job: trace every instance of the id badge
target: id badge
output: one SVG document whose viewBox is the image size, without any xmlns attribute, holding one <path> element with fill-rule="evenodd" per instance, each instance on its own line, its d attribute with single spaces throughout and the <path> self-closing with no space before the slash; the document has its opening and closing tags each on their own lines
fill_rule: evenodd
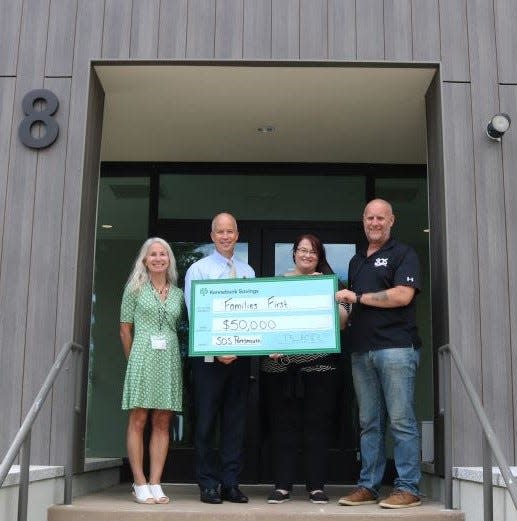
<svg viewBox="0 0 517 521">
<path fill-rule="evenodd" d="M 167 341 L 166 337 L 158 335 L 151 335 L 150 340 L 151 338 L 151 348 L 157 350 L 166 350 L 167 348 Z"/>
</svg>

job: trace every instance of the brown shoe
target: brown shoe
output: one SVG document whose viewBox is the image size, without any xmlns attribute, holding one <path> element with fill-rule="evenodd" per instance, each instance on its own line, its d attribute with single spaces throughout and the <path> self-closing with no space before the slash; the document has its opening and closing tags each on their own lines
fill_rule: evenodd
<svg viewBox="0 0 517 521">
<path fill-rule="evenodd" d="M 339 499 L 338 503 L 339 505 L 354 506 L 370 504 L 376 504 L 377 500 L 373 493 L 367 489 L 362 487 L 358 487 L 349 494 Z"/>
<path fill-rule="evenodd" d="M 419 497 L 407 491 L 400 489 L 395 489 L 389 497 L 379 503 L 379 506 L 385 508 L 396 509 L 417 506 L 421 505 L 421 501 Z"/>
</svg>

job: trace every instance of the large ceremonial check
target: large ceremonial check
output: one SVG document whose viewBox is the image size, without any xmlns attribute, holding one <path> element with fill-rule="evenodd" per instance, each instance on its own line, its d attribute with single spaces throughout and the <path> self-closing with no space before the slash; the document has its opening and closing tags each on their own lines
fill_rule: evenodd
<svg viewBox="0 0 517 521">
<path fill-rule="evenodd" d="M 246 279 L 201 280 L 192 282 L 189 343 L 189 356 L 214 355 L 260 355 L 274 353 L 291 354 L 340 352 L 339 331 L 339 318 L 334 296 L 337 289 L 337 275 L 323 275 Z"/>
</svg>

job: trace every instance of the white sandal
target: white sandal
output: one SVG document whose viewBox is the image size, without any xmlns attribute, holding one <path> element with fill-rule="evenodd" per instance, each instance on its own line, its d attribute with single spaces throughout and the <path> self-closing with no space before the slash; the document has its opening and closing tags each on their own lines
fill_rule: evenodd
<svg viewBox="0 0 517 521">
<path fill-rule="evenodd" d="M 156 502 L 154 496 L 151 491 L 149 486 L 147 484 L 139 485 L 133 484 L 133 496 L 135 501 L 140 504 L 155 504 Z"/>
<path fill-rule="evenodd" d="M 170 497 L 166 496 L 161 486 L 161 484 L 149 484 L 149 489 L 153 497 L 155 502 L 159 504 L 168 504 L 170 501 Z"/>
</svg>

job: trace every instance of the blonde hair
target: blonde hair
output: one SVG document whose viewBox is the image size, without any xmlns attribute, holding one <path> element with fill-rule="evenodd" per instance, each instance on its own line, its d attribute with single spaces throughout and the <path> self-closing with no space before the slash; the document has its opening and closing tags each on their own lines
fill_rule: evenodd
<svg viewBox="0 0 517 521">
<path fill-rule="evenodd" d="M 157 237 L 153 237 L 146 240 L 142 246 L 135 261 L 133 269 L 129 277 L 126 285 L 133 291 L 137 292 L 141 291 L 142 287 L 150 280 L 148 271 L 145 265 L 145 261 L 148 251 L 152 244 L 157 243 L 164 247 L 168 254 L 169 260 L 169 265 L 166 274 L 166 280 L 171 285 L 176 285 L 177 281 L 177 276 L 176 261 L 171 248 L 167 242 L 161 238 Z"/>
</svg>

